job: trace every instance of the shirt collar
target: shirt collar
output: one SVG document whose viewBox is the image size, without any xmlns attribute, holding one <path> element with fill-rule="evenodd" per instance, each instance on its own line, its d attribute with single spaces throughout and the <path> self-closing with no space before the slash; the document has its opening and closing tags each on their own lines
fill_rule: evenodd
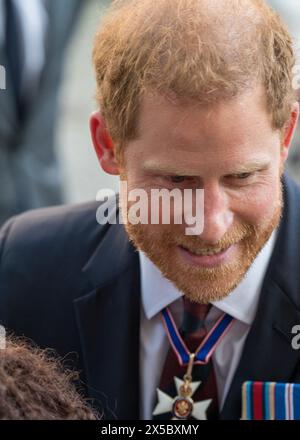
<svg viewBox="0 0 300 440">
<path fill-rule="evenodd" d="M 141 274 L 141 284 L 142 302 L 146 317 L 150 319 L 160 312 L 165 308 L 182 296 L 181 292 L 166 278 L 162 274 L 160 271 L 143 252 L 139 251 Z"/>
<path fill-rule="evenodd" d="M 274 247 L 277 235 L 277 230 L 272 233 L 270 238 L 258 255 L 250 267 L 248 271 L 238 286 L 226 297 L 222 301 L 212 302 L 213 306 L 221 311 L 229 314 L 235 318 L 247 324 L 251 325 L 254 319 L 256 313 L 262 285 L 264 278 Z M 168 279 L 164 277 L 160 271 L 149 259 L 143 252 L 139 251 L 141 274 L 141 283 L 142 303 L 146 317 L 150 319 L 177 300 L 182 297 L 182 293 Z"/>
</svg>

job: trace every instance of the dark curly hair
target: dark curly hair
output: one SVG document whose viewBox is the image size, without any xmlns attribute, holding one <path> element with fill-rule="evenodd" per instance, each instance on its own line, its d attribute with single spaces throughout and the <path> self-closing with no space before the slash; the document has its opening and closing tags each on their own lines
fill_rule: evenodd
<svg viewBox="0 0 300 440">
<path fill-rule="evenodd" d="M 41 350 L 22 338 L 18 339 L 10 336 L 7 340 L 5 349 L 0 350 L 0 420 L 95 420 L 100 418 L 97 414 L 77 392 L 73 383 L 78 378 L 78 374 L 64 368 L 61 360 L 54 356 L 52 350 Z"/>
</svg>

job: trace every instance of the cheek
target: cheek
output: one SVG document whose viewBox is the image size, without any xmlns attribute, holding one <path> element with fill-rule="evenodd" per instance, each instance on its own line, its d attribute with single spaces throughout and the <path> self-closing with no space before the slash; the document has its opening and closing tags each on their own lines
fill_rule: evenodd
<svg viewBox="0 0 300 440">
<path fill-rule="evenodd" d="M 236 211 L 241 221 L 260 227 L 269 222 L 273 217 L 280 203 L 280 185 L 277 180 L 268 184 L 255 187 L 248 191 L 242 202 L 238 207 Z"/>
</svg>

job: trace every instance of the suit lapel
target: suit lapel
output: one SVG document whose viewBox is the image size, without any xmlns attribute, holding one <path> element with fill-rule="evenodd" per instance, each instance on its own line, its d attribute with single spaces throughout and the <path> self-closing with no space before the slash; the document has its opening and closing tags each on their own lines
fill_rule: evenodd
<svg viewBox="0 0 300 440">
<path fill-rule="evenodd" d="M 223 407 L 221 414 L 221 419 L 239 419 L 241 415 L 241 391 L 242 383 L 247 380 L 285 382 L 293 381 L 293 372 L 300 358 L 300 353 L 292 348 L 292 335 L 291 331 L 294 325 L 300 322 L 299 302 L 299 293 L 300 281 L 298 265 L 300 253 L 298 242 L 299 232 L 297 206 L 299 206 L 299 197 L 294 183 L 286 176 L 284 180 L 284 193 L 285 207 L 275 247 L 263 285 L 260 300 L 256 317 L 246 341 L 240 362 Z"/>
<path fill-rule="evenodd" d="M 139 333 L 140 299 L 139 262 L 138 255 L 130 244 L 123 226 L 119 225 L 111 225 L 95 254 L 83 269 L 84 276 L 88 278 L 91 287 L 86 295 L 74 301 L 76 317 L 81 341 L 85 370 L 90 397 L 97 399 L 102 407 L 106 418 L 139 419 Z"/>
</svg>

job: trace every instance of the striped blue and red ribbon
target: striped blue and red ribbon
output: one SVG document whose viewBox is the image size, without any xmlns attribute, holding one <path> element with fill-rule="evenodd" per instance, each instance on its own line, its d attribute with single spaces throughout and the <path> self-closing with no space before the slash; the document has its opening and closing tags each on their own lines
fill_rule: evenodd
<svg viewBox="0 0 300 440">
<path fill-rule="evenodd" d="M 242 391 L 242 420 L 300 420 L 300 384 L 267 382 L 258 382 L 248 381 L 243 384 Z"/>
<path fill-rule="evenodd" d="M 196 350 L 194 365 L 200 365 L 207 364 L 209 361 L 211 356 L 223 338 L 230 329 L 234 322 L 234 318 L 228 314 L 224 313 L 219 319 Z M 167 335 L 177 357 L 180 365 L 189 365 L 190 353 L 183 340 L 180 335 L 172 316 L 168 308 L 165 308 L 162 312 L 163 319 Z"/>
</svg>

